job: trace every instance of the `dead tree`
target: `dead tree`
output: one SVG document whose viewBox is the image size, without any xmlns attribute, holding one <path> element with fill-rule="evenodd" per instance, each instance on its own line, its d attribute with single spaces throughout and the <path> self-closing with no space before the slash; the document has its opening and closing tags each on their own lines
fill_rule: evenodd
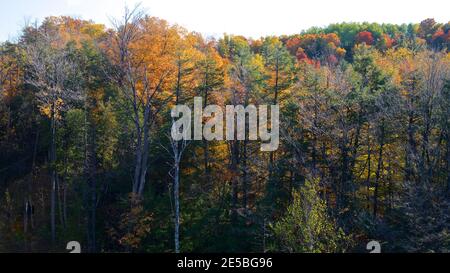
<svg viewBox="0 0 450 273">
<path fill-rule="evenodd" d="M 69 56 L 69 52 L 65 47 L 64 41 L 60 38 L 56 31 L 41 30 L 37 28 L 33 30 L 33 38 L 24 47 L 28 63 L 27 63 L 30 73 L 25 82 L 29 84 L 37 89 L 36 97 L 44 114 L 48 116 L 50 120 L 51 141 L 49 155 L 50 166 L 51 186 L 50 192 L 51 206 L 50 218 L 51 224 L 51 234 L 52 242 L 56 241 L 56 224 L 55 220 L 56 210 L 56 191 L 57 187 L 56 156 L 56 134 L 58 121 L 61 117 L 62 111 L 67 109 L 70 101 L 80 100 L 80 95 L 78 91 L 71 88 L 69 81 L 76 70 L 76 64 Z"/>
</svg>

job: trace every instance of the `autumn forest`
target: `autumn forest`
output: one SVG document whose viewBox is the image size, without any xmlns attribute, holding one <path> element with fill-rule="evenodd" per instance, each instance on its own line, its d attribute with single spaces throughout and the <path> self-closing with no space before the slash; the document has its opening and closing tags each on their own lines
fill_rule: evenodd
<svg viewBox="0 0 450 273">
<path fill-rule="evenodd" d="M 450 22 L 437 22 L 431 18 L 409 24 L 341 23 L 304 30 L 294 35 L 270 36 L 257 39 L 227 34 L 213 39 L 152 16 L 137 7 L 128 9 L 108 26 L 72 17 L 48 17 L 40 23 L 28 23 L 17 40 L 0 43 L 0 252 L 65 252 L 68 241 L 79 241 L 83 252 L 366 252 L 366 244 L 373 239 L 379 241 L 384 252 L 450 252 L 450 52 Z M 280 105 L 280 144 L 276 151 L 260 151 L 260 140 L 212 140 L 174 141 L 171 137 L 171 108 L 177 104 L 193 105 L 195 97 L 201 97 L 204 105 Z"/>
</svg>

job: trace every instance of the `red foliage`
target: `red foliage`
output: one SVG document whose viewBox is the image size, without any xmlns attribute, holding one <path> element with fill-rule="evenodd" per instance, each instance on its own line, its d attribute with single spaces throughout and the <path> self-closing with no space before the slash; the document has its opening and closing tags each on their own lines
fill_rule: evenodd
<svg viewBox="0 0 450 273">
<path fill-rule="evenodd" d="M 322 34 L 305 34 L 291 38 L 286 41 L 286 46 L 292 55 L 296 56 L 298 62 L 305 62 L 312 65 L 320 65 L 320 62 L 317 60 L 321 60 L 326 63 L 333 64 L 338 63 L 340 58 L 342 58 L 345 54 L 345 50 L 339 47 L 341 43 L 339 36 L 335 33 L 330 33 L 326 34 L 320 33 Z"/>
<path fill-rule="evenodd" d="M 286 46 L 289 51 L 292 55 L 295 55 L 300 46 L 300 39 L 297 37 L 293 37 L 286 42 Z"/>
<path fill-rule="evenodd" d="M 440 38 L 444 40 L 445 40 L 445 36 L 446 36 L 445 32 L 441 29 L 438 30 L 433 34 L 432 39 L 433 42 Z"/>
<path fill-rule="evenodd" d="M 336 65 L 338 62 L 338 60 L 336 56 L 332 54 L 333 55 L 329 55 L 327 58 L 327 62 L 331 65 Z"/>
<path fill-rule="evenodd" d="M 371 32 L 367 31 L 361 31 L 363 32 L 359 32 L 356 37 L 356 42 L 359 43 L 365 43 L 367 45 L 372 45 L 374 43 L 374 39 Z"/>
<path fill-rule="evenodd" d="M 303 49 L 304 48 L 298 48 L 296 55 L 297 60 L 300 62 L 302 61 L 307 62 L 307 63 L 312 64 L 312 60 L 310 59 L 309 58 Z"/>
<path fill-rule="evenodd" d="M 322 65 L 321 64 L 319 60 L 314 60 L 309 58 L 303 49 L 304 48 L 298 48 L 298 50 L 296 56 L 299 63 L 305 63 L 311 65 L 315 66 L 314 67 L 318 68 Z M 337 58 L 336 61 L 337 63 Z"/>
<path fill-rule="evenodd" d="M 447 33 L 441 28 L 440 27 L 432 36 L 431 41 L 434 46 L 438 46 L 443 47 L 447 44 L 448 47 L 450 44 L 450 31 L 447 32 Z"/>
</svg>

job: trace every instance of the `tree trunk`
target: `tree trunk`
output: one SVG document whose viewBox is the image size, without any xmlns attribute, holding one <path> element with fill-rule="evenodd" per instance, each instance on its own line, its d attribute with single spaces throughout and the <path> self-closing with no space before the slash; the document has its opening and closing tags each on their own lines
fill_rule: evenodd
<svg viewBox="0 0 450 273">
<path fill-rule="evenodd" d="M 248 203 L 247 197 L 248 195 L 248 175 L 247 156 L 247 135 L 246 138 L 243 142 L 243 153 L 242 168 L 243 172 L 242 191 L 243 191 L 242 194 L 243 194 L 242 199 L 242 205 L 245 210 L 247 209 Z M 247 131 L 247 127 L 246 125 L 246 129 Z"/>
<path fill-rule="evenodd" d="M 380 145 L 379 149 L 378 160 L 378 164 L 376 172 L 375 185 L 373 200 L 374 207 L 373 208 L 373 216 L 375 217 L 377 216 L 378 208 L 378 199 L 379 183 L 382 167 L 383 169 L 383 157 L 384 137 L 385 130 L 384 125 L 384 121 L 382 121 L 381 128 L 381 132 L 379 144 Z"/>
<path fill-rule="evenodd" d="M 209 160 L 209 148 L 208 141 L 205 139 L 203 139 L 204 160 L 204 164 L 205 182 L 209 183 L 210 179 Z M 206 80 L 204 94 L 203 108 L 207 107 L 208 99 L 207 80 L 207 76 L 206 75 Z"/>
<path fill-rule="evenodd" d="M 175 246 L 175 252 L 178 253 L 180 252 L 179 232 L 180 222 L 180 212 L 179 191 L 179 163 L 177 158 L 175 161 L 174 187 L 174 193 L 175 213 L 175 230 L 174 234 Z M 178 146 L 178 143 L 174 144 Z"/>
<path fill-rule="evenodd" d="M 237 218 L 237 214 L 238 194 L 238 176 L 239 176 L 238 172 L 239 150 L 239 141 L 235 140 L 231 142 L 231 158 L 232 156 L 231 161 L 232 183 L 232 200 L 231 219 L 232 223 L 236 222 Z"/>
<path fill-rule="evenodd" d="M 413 166 L 414 162 L 413 159 L 415 158 L 416 152 L 416 146 L 414 136 L 415 135 L 414 128 L 414 121 L 413 112 L 411 111 L 409 112 L 408 123 L 408 128 L 407 130 L 408 140 L 406 152 L 405 165 L 405 180 L 408 182 L 412 181 L 414 173 L 413 172 Z"/>
<path fill-rule="evenodd" d="M 275 77 L 274 94 L 274 98 L 273 103 L 275 106 L 278 102 L 279 84 L 279 56 L 277 55 L 275 67 Z M 275 158 L 275 154 L 274 151 L 271 151 L 269 155 L 269 179 L 272 177 L 274 165 Z"/>
<path fill-rule="evenodd" d="M 450 193 L 450 136 L 448 131 L 446 134 L 446 159 L 447 177 L 447 183 L 446 181 L 447 192 Z"/>
<path fill-rule="evenodd" d="M 148 165 L 149 149 L 149 141 L 150 143 L 149 134 L 149 127 L 148 120 L 144 125 L 144 131 L 143 144 L 142 157 L 140 171 L 141 172 L 139 177 L 140 177 L 139 181 L 138 194 L 139 199 L 143 198 L 144 189 L 146 181 L 146 176 L 148 168 L 147 163 Z"/>
<path fill-rule="evenodd" d="M 58 213 L 60 225 L 65 229 L 65 225 L 63 217 L 63 208 L 62 206 L 63 204 L 61 196 L 62 196 L 62 189 L 60 181 L 60 179 L 57 175 L 56 180 L 57 197 L 58 209 Z"/>
<path fill-rule="evenodd" d="M 97 187 L 96 182 L 97 176 L 96 136 L 96 127 L 93 118 L 89 114 L 92 107 L 90 102 L 86 98 L 85 105 L 85 151 L 84 174 L 87 183 L 88 191 L 86 199 L 87 219 L 88 251 L 92 253 L 96 251 L 96 219 L 97 197 Z M 66 204 L 66 189 L 64 192 L 64 204 Z M 64 210 L 65 218 L 67 217 L 66 213 L 66 205 L 64 205 Z"/>
<path fill-rule="evenodd" d="M 33 227 L 33 219 L 32 221 L 33 213 L 32 209 L 33 205 L 32 198 L 32 192 L 33 188 L 32 186 L 34 178 L 34 171 L 36 162 L 36 158 L 39 141 L 39 128 L 36 128 L 36 132 L 33 150 L 32 161 L 29 178 L 28 179 L 26 194 L 25 202 L 24 221 L 24 234 L 28 234 L 28 227 L 30 224 L 32 229 Z"/>
<path fill-rule="evenodd" d="M 50 219 L 51 225 L 51 235 L 52 245 L 54 246 L 56 239 L 56 223 L 55 219 L 56 209 L 56 170 L 56 130 L 55 103 L 52 103 L 51 110 L 51 147 L 50 152 L 51 186 L 51 191 L 50 195 L 51 203 Z"/>
<path fill-rule="evenodd" d="M 367 209 L 370 209 L 370 187 L 371 169 L 371 157 L 370 138 L 370 125 L 369 125 L 367 133 L 367 175 L 366 180 L 367 198 Z"/>
</svg>

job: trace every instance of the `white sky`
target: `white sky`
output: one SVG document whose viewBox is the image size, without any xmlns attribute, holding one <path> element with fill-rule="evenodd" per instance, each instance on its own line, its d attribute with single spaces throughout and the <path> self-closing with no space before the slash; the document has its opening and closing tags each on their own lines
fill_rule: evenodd
<svg viewBox="0 0 450 273">
<path fill-rule="evenodd" d="M 70 15 L 92 20 L 109 25 L 108 17 L 119 17 L 125 5 L 132 6 L 139 1 L 150 15 L 156 16 L 181 25 L 191 30 L 200 32 L 206 35 L 239 34 L 256 38 L 267 35 L 292 34 L 313 26 L 324 26 L 330 23 L 346 21 L 360 22 L 399 23 L 419 22 L 424 19 L 432 17 L 439 22 L 449 22 L 450 0 L 358 0 L 247 0 L 0 0 L 2 2 L 0 12 L 0 41 L 16 37 L 18 32 L 26 19 L 36 19 L 41 20 L 48 15 Z"/>
</svg>

